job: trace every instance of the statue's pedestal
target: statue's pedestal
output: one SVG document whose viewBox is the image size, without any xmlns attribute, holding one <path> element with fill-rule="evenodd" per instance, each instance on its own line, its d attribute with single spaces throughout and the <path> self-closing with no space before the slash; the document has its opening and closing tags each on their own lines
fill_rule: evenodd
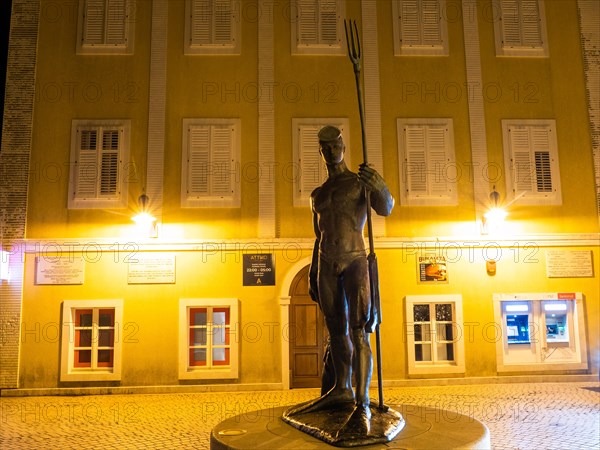
<svg viewBox="0 0 600 450">
<path fill-rule="evenodd" d="M 412 405 L 390 406 L 402 415 L 405 421 L 404 427 L 393 440 L 389 442 L 358 447 L 365 450 L 384 449 L 425 449 L 429 450 L 458 448 L 465 449 L 490 449 L 491 445 L 489 432 L 486 426 L 474 418 L 451 411 Z M 287 407 L 281 407 L 247 412 L 228 419 L 215 426 L 211 434 L 211 450 L 250 450 L 293 449 L 314 450 L 330 449 L 334 447 L 291 426 L 283 421 L 282 416 Z"/>
</svg>

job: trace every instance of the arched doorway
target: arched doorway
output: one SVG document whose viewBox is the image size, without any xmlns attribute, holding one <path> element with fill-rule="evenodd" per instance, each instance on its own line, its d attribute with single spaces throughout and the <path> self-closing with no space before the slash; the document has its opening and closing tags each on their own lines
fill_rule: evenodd
<svg viewBox="0 0 600 450">
<path fill-rule="evenodd" d="M 323 364 L 324 345 L 327 338 L 327 331 L 319 305 L 311 299 L 308 293 L 308 280 L 309 266 L 306 266 L 297 273 L 290 286 L 289 325 L 289 350 L 290 372 L 290 388 L 299 388 L 320 387 Z"/>
</svg>

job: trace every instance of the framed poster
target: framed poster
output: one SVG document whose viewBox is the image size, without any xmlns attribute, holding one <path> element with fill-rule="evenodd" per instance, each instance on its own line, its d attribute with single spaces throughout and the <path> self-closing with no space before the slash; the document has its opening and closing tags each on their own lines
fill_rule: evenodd
<svg viewBox="0 0 600 450">
<path fill-rule="evenodd" d="M 446 258 L 443 256 L 417 256 L 417 263 L 418 283 L 421 284 L 448 283 L 448 278 Z"/>
<path fill-rule="evenodd" d="M 273 254 L 243 254 L 243 286 L 275 286 L 275 275 L 274 258 Z"/>
</svg>

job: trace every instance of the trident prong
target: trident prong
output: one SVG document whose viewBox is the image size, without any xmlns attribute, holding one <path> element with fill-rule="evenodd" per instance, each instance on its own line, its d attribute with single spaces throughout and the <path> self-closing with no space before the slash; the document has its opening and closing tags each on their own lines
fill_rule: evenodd
<svg viewBox="0 0 600 450">
<path fill-rule="evenodd" d="M 357 25 L 355 20 L 350 21 L 344 20 L 344 26 L 347 44 L 349 58 L 353 64 L 355 73 L 360 71 L 361 50 L 360 39 L 358 33 Z"/>
</svg>

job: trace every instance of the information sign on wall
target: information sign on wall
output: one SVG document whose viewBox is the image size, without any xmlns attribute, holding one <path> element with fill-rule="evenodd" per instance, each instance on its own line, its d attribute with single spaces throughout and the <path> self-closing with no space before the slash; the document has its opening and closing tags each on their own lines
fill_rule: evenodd
<svg viewBox="0 0 600 450">
<path fill-rule="evenodd" d="M 445 256 L 417 256 L 418 283 L 448 283 L 447 265 Z"/>
<path fill-rule="evenodd" d="M 171 254 L 138 254 L 128 262 L 128 284 L 171 284 L 175 283 L 175 255 Z"/>
<path fill-rule="evenodd" d="M 563 278 L 593 277 L 592 250 L 546 250 L 546 269 L 547 277 L 552 278 Z"/>
<path fill-rule="evenodd" d="M 49 257 L 43 256 L 35 258 L 36 266 L 36 271 L 35 284 L 40 285 L 80 285 L 84 283 L 84 271 L 85 263 L 82 257 Z"/>
<path fill-rule="evenodd" d="M 273 254 L 243 254 L 243 286 L 271 286 L 275 285 L 275 271 Z"/>
</svg>

